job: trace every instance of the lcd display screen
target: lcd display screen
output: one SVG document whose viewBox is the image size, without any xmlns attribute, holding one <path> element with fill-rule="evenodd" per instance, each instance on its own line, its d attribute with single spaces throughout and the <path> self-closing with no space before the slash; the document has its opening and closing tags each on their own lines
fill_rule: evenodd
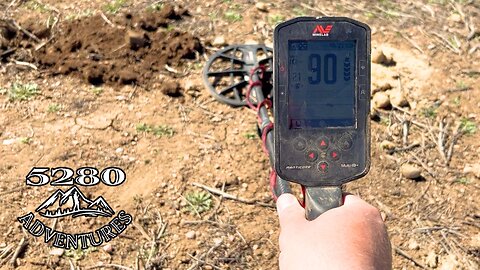
<svg viewBox="0 0 480 270">
<path fill-rule="evenodd" d="M 355 41 L 317 41 L 291 40 L 288 44 L 289 67 L 288 72 L 288 116 L 290 129 L 320 128 L 335 127 L 350 127 L 355 126 L 355 53 L 356 46 Z"/>
</svg>

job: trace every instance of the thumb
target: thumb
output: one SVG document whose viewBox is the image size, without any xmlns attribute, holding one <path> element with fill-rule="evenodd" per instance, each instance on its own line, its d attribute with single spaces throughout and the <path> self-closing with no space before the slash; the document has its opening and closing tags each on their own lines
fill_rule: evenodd
<svg viewBox="0 0 480 270">
<path fill-rule="evenodd" d="M 306 221 L 305 216 L 305 211 L 300 205 L 296 197 L 289 193 L 285 193 L 278 197 L 277 202 L 277 210 L 279 217 L 280 225 L 282 230 L 289 230 L 289 227 L 294 226 L 299 222 Z"/>
</svg>

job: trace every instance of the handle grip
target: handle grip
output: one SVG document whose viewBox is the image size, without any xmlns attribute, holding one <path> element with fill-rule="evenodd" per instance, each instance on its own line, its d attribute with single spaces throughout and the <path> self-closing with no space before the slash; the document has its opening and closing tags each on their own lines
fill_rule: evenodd
<svg viewBox="0 0 480 270">
<path fill-rule="evenodd" d="M 306 219 L 310 221 L 315 219 L 322 214 L 328 210 L 338 207 L 342 205 L 342 190 L 341 186 L 335 186 L 331 187 L 305 187 L 305 211 Z"/>
</svg>

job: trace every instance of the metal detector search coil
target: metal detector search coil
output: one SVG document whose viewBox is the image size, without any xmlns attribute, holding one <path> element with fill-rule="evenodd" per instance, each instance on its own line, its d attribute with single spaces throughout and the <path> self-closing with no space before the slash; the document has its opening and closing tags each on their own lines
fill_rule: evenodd
<svg viewBox="0 0 480 270">
<path fill-rule="evenodd" d="M 301 17 L 279 24 L 274 30 L 274 116 L 275 120 L 274 141 L 275 168 L 279 176 L 289 181 L 295 182 L 307 187 L 328 186 L 338 186 L 363 176 L 368 172 L 370 163 L 370 128 L 369 124 L 370 96 L 370 28 L 366 25 L 351 19 L 342 17 L 326 18 Z"/>
</svg>

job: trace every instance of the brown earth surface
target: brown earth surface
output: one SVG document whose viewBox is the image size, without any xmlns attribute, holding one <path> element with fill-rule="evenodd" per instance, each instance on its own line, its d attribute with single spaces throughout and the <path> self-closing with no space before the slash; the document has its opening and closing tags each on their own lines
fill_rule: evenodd
<svg viewBox="0 0 480 270">
<path fill-rule="evenodd" d="M 348 16 L 368 23 L 372 29 L 372 93 L 392 104 L 372 110 L 372 166 L 369 175 L 347 185 L 346 189 L 379 208 L 386 222 L 393 247 L 394 269 L 478 269 L 480 262 L 480 140 L 478 128 L 480 117 L 480 4 L 476 1 L 340 1 L 318 4 L 314 1 L 278 1 L 274 3 L 243 0 L 187 1 L 81 1 L 27 0 L 0 2 L 0 213 L 0 267 L 24 269 L 145 269 L 276 269 L 278 264 L 278 222 L 268 185 L 269 163 L 256 136 L 256 116 L 247 108 L 233 108 L 215 101 L 204 87 L 200 74 L 207 58 L 224 45 L 217 42 L 223 38 L 228 44 L 263 43 L 271 47 L 275 23 L 298 16 Z M 79 188 L 91 200 L 103 196 L 116 213 L 123 209 L 135 219 L 121 235 L 97 248 L 64 251 L 61 255 L 51 254 L 59 250 L 24 231 L 16 219 L 34 210 L 59 187 L 50 185 L 26 186 L 25 177 L 34 167 L 121 167 L 127 174 L 127 182 L 114 188 L 103 184 Z M 67 233 L 95 232 L 113 218 L 91 217 L 47 219 L 36 215 L 46 225 Z M 209 194 L 193 183 L 203 184 L 246 199 L 246 203 L 211 194 L 204 212 L 191 211 L 187 198 Z M 422 175 L 416 179 L 406 179 L 404 164 L 410 164 Z M 15 93 L 14 89 L 37 88 L 30 94 Z M 10 261 L 20 246 L 15 262 Z"/>
</svg>

